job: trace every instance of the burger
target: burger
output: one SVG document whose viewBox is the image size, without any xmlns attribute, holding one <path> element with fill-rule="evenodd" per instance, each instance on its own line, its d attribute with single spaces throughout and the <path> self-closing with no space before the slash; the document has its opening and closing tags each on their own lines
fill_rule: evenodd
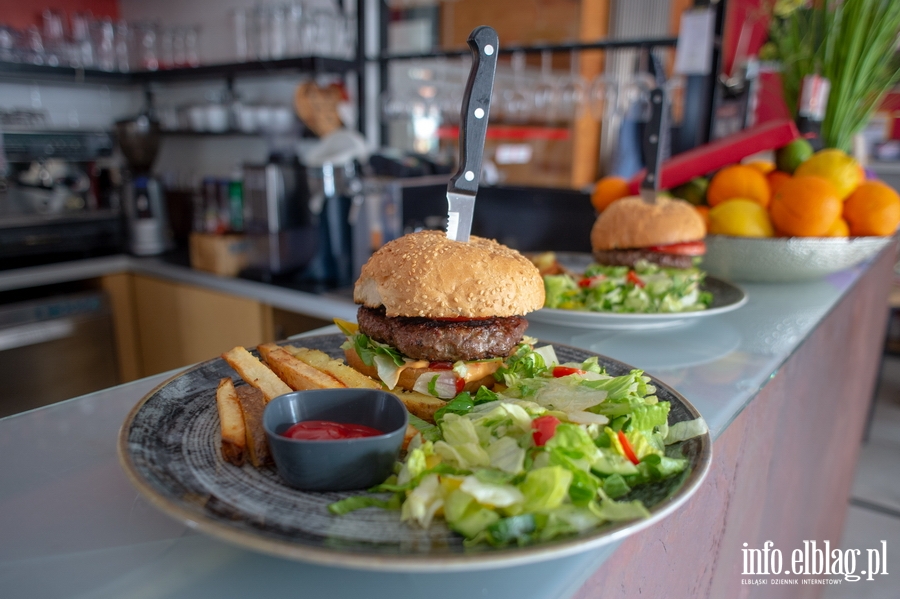
<svg viewBox="0 0 900 599">
<path fill-rule="evenodd" d="M 590 237 L 594 260 L 600 265 L 633 267 L 641 260 L 664 267 L 689 268 L 693 266 L 696 258 L 702 257 L 706 250 L 704 239 L 707 230 L 704 221 L 693 205 L 683 200 L 659 196 L 654 203 L 645 202 L 640 196 L 630 196 L 613 202 L 600 214 L 593 226 Z"/>
<path fill-rule="evenodd" d="M 343 346 L 348 364 L 364 374 L 380 379 L 391 389 L 397 387 L 424 392 L 448 399 L 463 391 L 475 391 L 481 386 L 494 384 L 493 374 L 522 341 L 528 324 L 523 315 L 544 306 L 544 285 L 537 268 L 521 254 L 494 241 L 473 236 L 469 242 L 453 241 L 440 231 L 424 231 L 406 235 L 388 243 L 374 253 L 363 267 L 354 287 L 354 301 L 360 305 L 357 316 L 358 330 L 345 330 L 349 340 Z"/>
</svg>

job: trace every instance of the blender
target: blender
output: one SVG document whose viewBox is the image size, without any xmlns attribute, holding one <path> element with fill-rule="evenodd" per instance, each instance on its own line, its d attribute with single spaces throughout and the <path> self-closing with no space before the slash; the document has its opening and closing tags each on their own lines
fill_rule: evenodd
<svg viewBox="0 0 900 599">
<path fill-rule="evenodd" d="M 160 126 L 148 110 L 133 119 L 118 121 L 116 125 L 117 138 L 128 167 L 124 180 L 124 211 L 127 223 L 129 251 L 137 255 L 156 255 L 173 248 L 173 242 L 166 211 L 164 189 L 161 181 L 152 175 L 151 167 L 158 153 L 160 138 Z"/>
</svg>

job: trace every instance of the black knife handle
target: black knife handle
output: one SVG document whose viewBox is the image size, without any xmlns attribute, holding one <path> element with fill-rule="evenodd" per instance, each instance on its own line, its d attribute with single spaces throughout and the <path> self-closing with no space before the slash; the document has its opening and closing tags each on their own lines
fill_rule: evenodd
<svg viewBox="0 0 900 599">
<path fill-rule="evenodd" d="M 460 157 L 458 170 L 451 178 L 448 185 L 449 192 L 473 195 L 477 192 L 481 172 L 481 168 L 499 47 L 499 37 L 495 30 L 488 26 L 480 26 L 473 30 L 467 41 L 473 53 L 473 61 L 465 89 L 461 107 L 459 133 L 459 145 Z"/>
<path fill-rule="evenodd" d="M 651 111 L 650 119 L 645 132 L 643 143 L 643 147 L 646 164 L 646 175 L 641 187 L 645 189 L 660 190 L 659 181 L 661 167 L 665 152 L 665 142 L 667 138 L 668 114 L 667 98 L 663 87 L 657 87 L 651 91 L 649 100 Z"/>
</svg>

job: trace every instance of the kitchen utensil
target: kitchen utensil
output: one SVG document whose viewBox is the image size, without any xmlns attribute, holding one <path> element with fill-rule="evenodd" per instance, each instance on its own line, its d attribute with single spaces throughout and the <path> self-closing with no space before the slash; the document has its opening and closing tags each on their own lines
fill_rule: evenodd
<svg viewBox="0 0 900 599">
<path fill-rule="evenodd" d="M 657 193 L 660 188 L 659 184 L 660 168 L 664 158 L 664 154 L 668 146 L 668 109 L 664 86 L 652 90 L 650 94 L 650 118 L 644 138 L 644 151 L 646 163 L 646 174 L 642 183 L 640 193 L 645 202 L 652 204 L 656 202 Z"/>
<path fill-rule="evenodd" d="M 704 175 L 727 165 L 737 163 L 745 157 L 768 150 L 777 149 L 802 136 L 793 121 L 785 119 L 767 122 L 679 154 L 665 161 L 661 166 L 658 189 L 669 189 L 689 181 L 694 177 Z M 631 192 L 637 194 L 648 170 L 642 170 L 630 179 Z"/>
<path fill-rule="evenodd" d="M 448 238 L 467 243 L 471 229 L 474 206 L 480 175 L 499 45 L 499 39 L 495 30 L 487 26 L 481 26 L 472 31 L 467 41 L 473 53 L 473 61 L 462 101 L 459 132 L 459 147 L 460 155 L 458 171 L 449 181 L 447 195 L 449 205 L 447 231 Z"/>
</svg>

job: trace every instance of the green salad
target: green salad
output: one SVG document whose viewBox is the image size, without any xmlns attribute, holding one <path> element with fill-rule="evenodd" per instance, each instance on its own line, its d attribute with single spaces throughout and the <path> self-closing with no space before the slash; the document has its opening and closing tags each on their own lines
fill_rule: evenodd
<svg viewBox="0 0 900 599">
<path fill-rule="evenodd" d="M 353 496 L 329 505 L 330 512 L 341 515 L 364 507 L 398 509 L 401 520 L 426 528 L 439 516 L 469 544 L 523 545 L 585 531 L 609 522 L 637 519 L 650 516 L 646 505 L 630 496 L 633 491 L 650 483 L 687 474 L 690 464 L 671 444 L 706 433 L 706 424 L 700 419 L 668 425 L 669 402 L 659 401 L 649 378 L 639 369 L 622 376 L 610 376 L 594 357 L 580 363 L 558 364 L 552 345 L 533 349 L 534 340 L 526 338 L 497 373 L 497 392 L 482 388 L 475 394 L 461 393 L 435 414 L 435 425 L 411 416 L 411 422 L 419 431 L 393 476 L 366 495 Z"/>
<path fill-rule="evenodd" d="M 592 263 L 579 278 L 568 273 L 543 275 L 546 295 L 545 307 L 574 310 L 623 313 L 673 313 L 703 310 L 709 307 L 712 302 L 712 294 L 700 288 L 706 273 L 695 266 L 687 269 L 662 267 L 646 261 L 638 261 L 634 268 L 623 266 L 603 266 Z"/>
</svg>

